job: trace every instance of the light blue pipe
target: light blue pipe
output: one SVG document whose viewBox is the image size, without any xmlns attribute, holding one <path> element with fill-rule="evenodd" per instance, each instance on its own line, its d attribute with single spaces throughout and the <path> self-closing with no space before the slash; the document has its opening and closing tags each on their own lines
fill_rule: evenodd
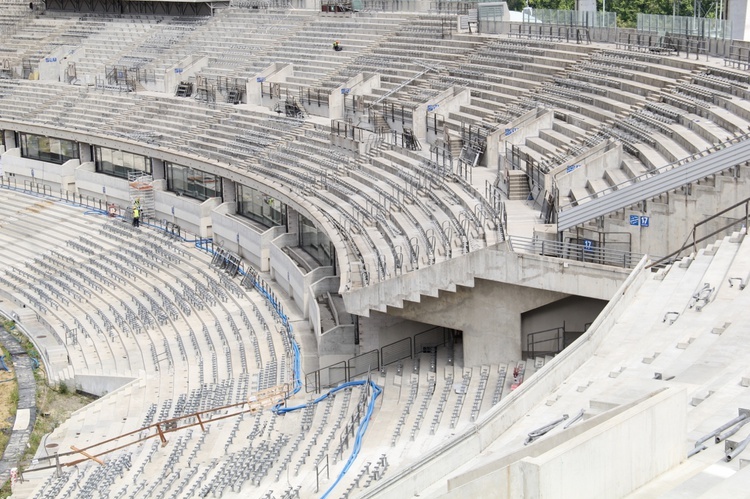
<svg viewBox="0 0 750 499">
<path fill-rule="evenodd" d="M 254 287 L 272 306 L 274 310 L 281 320 L 288 333 L 294 358 L 293 365 L 294 379 L 293 390 L 286 395 L 286 399 L 299 392 L 302 386 L 301 377 L 301 354 L 297 343 L 293 335 L 293 329 L 280 305 L 271 295 L 268 290 L 262 287 L 259 282 L 255 280 Z M 340 482 L 348 471 L 358 456 L 363 438 L 369 425 L 370 420 L 375 407 L 375 401 L 383 391 L 379 386 L 370 380 L 369 383 L 373 391 L 367 410 L 357 431 L 351 453 L 343 469 L 321 498 L 325 499 Z M 276 406 L 272 409 L 277 415 L 301 409 L 311 404 L 316 404 L 343 389 L 353 386 L 363 385 L 369 381 L 358 380 L 345 383 L 333 389 L 309 403 L 287 408 Z M 183 241 L 193 243 L 199 249 L 214 255 L 215 251 L 203 246 L 207 239 L 200 239 L 188 240 L 179 236 Z M 97 210 L 91 210 L 86 214 L 106 214 L 106 212 L 97 212 Z M 239 273 L 244 276 L 247 272 L 238 268 Z M 149 224 L 143 224 L 160 229 L 160 227 Z"/>
</svg>

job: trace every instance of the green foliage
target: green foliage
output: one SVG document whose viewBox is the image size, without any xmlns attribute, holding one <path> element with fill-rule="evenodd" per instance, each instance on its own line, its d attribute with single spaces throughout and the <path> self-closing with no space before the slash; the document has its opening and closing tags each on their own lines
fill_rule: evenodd
<svg viewBox="0 0 750 499">
<path fill-rule="evenodd" d="M 64 395 L 70 394 L 69 393 L 69 389 L 66 383 L 62 382 L 59 382 L 57 390 L 59 394 Z"/>
<path fill-rule="evenodd" d="M 616 12 L 619 27 L 636 27 L 638 13 L 665 15 L 693 16 L 693 0 L 679 0 L 677 11 L 675 13 L 673 0 L 604 0 L 597 0 L 597 10 L 602 11 L 604 6 L 608 12 Z M 575 0 L 527 0 L 510 0 L 507 2 L 509 10 L 521 11 L 527 4 L 536 9 L 575 10 Z"/>
<path fill-rule="evenodd" d="M 12 493 L 11 488 L 10 481 L 8 478 L 2 485 L 2 487 L 0 487 L 0 499 L 4 499 L 10 497 Z"/>
<path fill-rule="evenodd" d="M 13 389 L 10 394 L 10 401 L 12 405 L 12 406 L 17 408 L 19 400 L 19 396 L 18 387 L 17 383 L 14 383 L 14 385 Z"/>
</svg>

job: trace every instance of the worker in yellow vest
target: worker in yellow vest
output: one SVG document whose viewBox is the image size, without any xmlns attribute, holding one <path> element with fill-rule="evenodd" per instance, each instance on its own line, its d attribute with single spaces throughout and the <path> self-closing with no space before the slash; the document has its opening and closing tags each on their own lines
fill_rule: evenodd
<svg viewBox="0 0 750 499">
<path fill-rule="evenodd" d="M 140 209 L 136 204 L 133 209 L 133 226 L 135 227 L 139 227 L 140 215 Z"/>
</svg>

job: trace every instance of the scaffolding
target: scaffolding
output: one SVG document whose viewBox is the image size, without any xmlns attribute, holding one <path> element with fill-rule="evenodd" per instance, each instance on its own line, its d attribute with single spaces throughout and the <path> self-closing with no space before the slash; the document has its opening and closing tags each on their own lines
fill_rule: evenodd
<svg viewBox="0 0 750 499">
<path fill-rule="evenodd" d="M 129 194 L 131 206 L 139 206 L 141 213 L 141 218 L 149 217 L 153 217 L 155 213 L 154 203 L 153 180 L 153 176 L 142 172 L 130 172 L 128 176 L 129 184 Z"/>
</svg>

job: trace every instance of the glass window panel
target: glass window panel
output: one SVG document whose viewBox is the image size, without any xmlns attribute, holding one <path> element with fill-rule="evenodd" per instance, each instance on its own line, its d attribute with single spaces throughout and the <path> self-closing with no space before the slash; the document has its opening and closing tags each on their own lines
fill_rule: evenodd
<svg viewBox="0 0 750 499">
<path fill-rule="evenodd" d="M 52 138 L 48 140 L 49 145 L 50 159 L 56 158 L 58 162 L 62 159 L 62 152 L 60 140 Z"/>
<path fill-rule="evenodd" d="M 134 166 L 134 158 L 133 154 L 129 153 L 125 152 L 127 153 L 121 153 L 121 165 L 125 168 L 129 170 L 131 170 L 135 169 Z"/>
<path fill-rule="evenodd" d="M 116 150 L 112 150 L 112 162 L 114 165 L 122 167 L 123 165 L 123 155 L 122 151 Z"/>
<path fill-rule="evenodd" d="M 61 154 L 64 162 L 68 160 L 78 158 L 78 150 L 77 145 L 74 141 L 60 140 L 61 150 Z"/>
<path fill-rule="evenodd" d="M 41 160 L 45 161 L 49 159 L 50 147 L 49 138 L 40 136 L 37 136 L 36 144 L 37 154 L 37 158 Z"/>
<path fill-rule="evenodd" d="M 36 136 L 24 135 L 24 141 L 26 148 L 25 157 L 32 158 L 38 158 L 39 154 L 38 145 Z"/>
<path fill-rule="evenodd" d="M 286 205 L 271 197 L 255 189 L 244 186 L 238 186 L 237 190 L 238 214 L 249 218 L 269 227 L 280 225 L 286 224 Z M 217 195 L 220 195 L 221 180 L 219 177 L 216 183 Z"/>
<path fill-rule="evenodd" d="M 316 227 L 312 221 L 301 215 L 299 226 L 300 247 L 322 265 L 333 266 L 333 254 L 330 240 L 327 235 Z"/>
</svg>

